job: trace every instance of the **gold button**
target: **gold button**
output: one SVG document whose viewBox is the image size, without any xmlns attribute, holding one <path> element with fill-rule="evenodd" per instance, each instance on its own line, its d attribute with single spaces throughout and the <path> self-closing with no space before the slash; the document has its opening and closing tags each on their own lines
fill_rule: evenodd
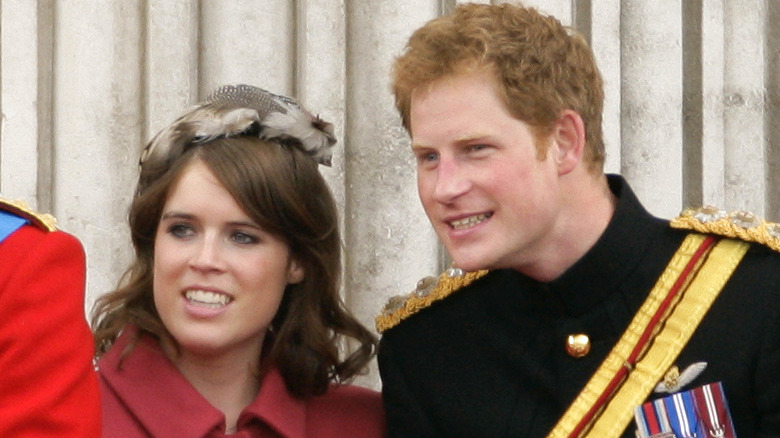
<svg viewBox="0 0 780 438">
<path fill-rule="evenodd" d="M 569 355 L 575 358 L 579 358 L 583 357 L 589 353 L 590 349 L 590 341 L 589 337 L 585 334 L 574 334 L 568 336 L 566 344 L 566 350 Z"/>
</svg>

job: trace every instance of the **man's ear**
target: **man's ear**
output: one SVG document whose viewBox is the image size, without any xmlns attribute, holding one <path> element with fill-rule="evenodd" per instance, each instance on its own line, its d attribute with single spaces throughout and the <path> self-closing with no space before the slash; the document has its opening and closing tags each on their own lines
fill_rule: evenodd
<svg viewBox="0 0 780 438">
<path fill-rule="evenodd" d="M 561 112 L 555 123 L 552 134 L 552 138 L 553 142 L 551 146 L 555 148 L 553 159 L 555 159 L 558 167 L 558 171 L 560 175 L 567 174 L 576 168 L 582 160 L 586 142 L 584 122 L 579 114 L 573 110 L 568 109 Z"/>
</svg>

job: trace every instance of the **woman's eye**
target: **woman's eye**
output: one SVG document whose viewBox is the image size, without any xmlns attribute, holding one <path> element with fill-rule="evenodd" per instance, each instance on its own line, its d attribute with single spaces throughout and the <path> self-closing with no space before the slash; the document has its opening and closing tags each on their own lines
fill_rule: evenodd
<svg viewBox="0 0 780 438">
<path fill-rule="evenodd" d="M 192 227 L 188 225 L 182 224 L 173 224 L 168 229 L 168 233 L 175 237 L 180 238 L 186 238 L 194 235 L 194 231 Z"/>
<path fill-rule="evenodd" d="M 232 236 L 233 241 L 239 244 L 253 244 L 258 242 L 259 240 L 258 238 L 251 234 L 243 232 L 235 232 Z"/>
</svg>

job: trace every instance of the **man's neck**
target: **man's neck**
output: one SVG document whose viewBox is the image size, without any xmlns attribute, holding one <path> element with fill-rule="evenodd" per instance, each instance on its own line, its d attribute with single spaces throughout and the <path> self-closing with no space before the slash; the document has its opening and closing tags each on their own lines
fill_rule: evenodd
<svg viewBox="0 0 780 438">
<path fill-rule="evenodd" d="M 566 208 L 559 217 L 551 241 L 544 243 L 538 250 L 537 256 L 532 259 L 533 263 L 515 268 L 520 272 L 539 281 L 548 282 L 559 277 L 587 253 L 596 243 L 603 234 L 610 222 L 615 210 L 617 199 L 609 188 L 605 174 L 596 177 L 570 178 L 565 187 L 566 199 L 564 204 Z"/>
</svg>

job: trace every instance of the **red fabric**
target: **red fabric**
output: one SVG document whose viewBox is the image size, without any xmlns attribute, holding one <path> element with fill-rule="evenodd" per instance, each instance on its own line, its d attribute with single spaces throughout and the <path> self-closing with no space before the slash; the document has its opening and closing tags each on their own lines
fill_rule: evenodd
<svg viewBox="0 0 780 438">
<path fill-rule="evenodd" d="M 118 367 L 119 359 L 133 332 L 122 334 L 110 351 L 98 361 L 103 404 L 103 436 L 113 438 L 154 436 L 159 437 L 215 438 L 229 436 L 224 434 L 224 415 L 205 400 L 165 356 L 157 342 L 149 337 L 143 337 Z M 303 401 L 293 397 L 287 392 L 282 377 L 273 369 L 262 379 L 260 392 L 255 401 L 244 409 L 238 420 L 237 431 L 232 437 L 285 438 L 348 438 L 352 437 L 371 438 L 384 436 L 384 414 L 379 393 L 356 386 L 334 386 L 324 395 Z"/>
<path fill-rule="evenodd" d="M 92 336 L 84 316 L 84 283 L 85 269 L 84 252 L 79 242 L 72 236 L 63 232 L 47 232 L 26 224 L 0 243 L 0 347 L 0 437 L 98 437 L 100 424 L 98 384 L 92 364 L 93 350 Z"/>
</svg>

